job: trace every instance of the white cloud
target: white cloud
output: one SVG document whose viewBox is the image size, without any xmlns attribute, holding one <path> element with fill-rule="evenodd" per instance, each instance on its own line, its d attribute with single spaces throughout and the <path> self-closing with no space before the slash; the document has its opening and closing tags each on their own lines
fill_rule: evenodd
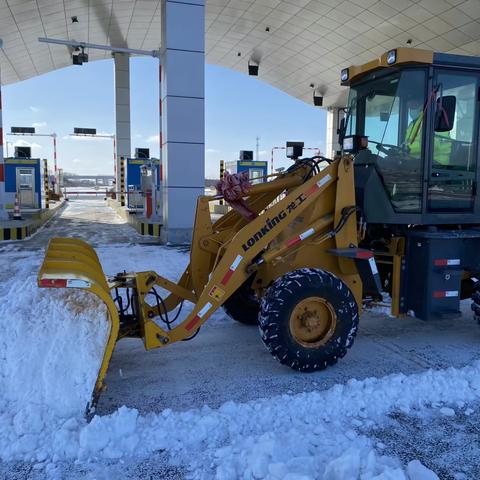
<svg viewBox="0 0 480 480">
<path fill-rule="evenodd" d="M 212 148 L 208 148 L 207 150 L 206 148 L 206 153 L 220 153 L 220 151 L 216 149 Z"/>
<path fill-rule="evenodd" d="M 152 135 L 148 137 L 146 141 L 148 142 L 146 143 L 159 143 L 160 139 L 160 136 L 158 135 Z"/>
<path fill-rule="evenodd" d="M 35 106 L 30 106 L 29 108 L 32 112 L 36 113 L 40 112 L 40 108 Z"/>
<path fill-rule="evenodd" d="M 75 158 L 71 161 L 76 164 L 76 163 L 80 163 L 81 160 L 77 158 Z"/>
<path fill-rule="evenodd" d="M 25 146 L 37 149 L 41 149 L 43 148 L 41 145 L 34 142 L 30 142 L 23 140 L 19 140 L 15 142 L 14 141 L 13 146 Z"/>
<path fill-rule="evenodd" d="M 33 124 L 32 122 L 32 127 L 39 128 L 47 126 L 47 123 L 45 122 L 34 122 Z"/>
</svg>

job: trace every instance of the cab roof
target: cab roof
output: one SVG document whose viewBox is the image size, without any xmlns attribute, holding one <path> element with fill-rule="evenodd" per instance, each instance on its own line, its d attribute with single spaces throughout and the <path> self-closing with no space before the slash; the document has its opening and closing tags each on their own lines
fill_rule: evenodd
<svg viewBox="0 0 480 480">
<path fill-rule="evenodd" d="M 401 47 L 403 48 L 392 49 L 386 52 L 376 59 L 362 65 L 352 66 L 342 70 L 341 75 L 341 84 L 344 86 L 349 86 L 368 74 L 372 72 L 401 65 L 412 64 L 437 65 L 442 66 L 477 69 L 480 70 L 480 57 L 431 52 L 433 51 Z"/>
</svg>

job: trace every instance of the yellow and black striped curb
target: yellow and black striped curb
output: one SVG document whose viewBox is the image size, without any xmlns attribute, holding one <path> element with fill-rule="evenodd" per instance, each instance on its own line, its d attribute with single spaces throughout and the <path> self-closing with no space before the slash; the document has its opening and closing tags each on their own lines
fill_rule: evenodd
<svg viewBox="0 0 480 480">
<path fill-rule="evenodd" d="M 45 194 L 44 192 L 45 209 L 49 209 L 49 200 L 50 202 L 49 193 L 49 189 L 48 168 L 48 163 L 46 159 L 44 159 L 43 162 L 43 170 L 44 190 Z"/>
<path fill-rule="evenodd" d="M 0 227 L 0 241 L 23 240 L 29 237 L 34 233 L 49 220 L 53 217 L 53 215 L 63 207 L 64 202 L 57 207 L 51 210 L 45 211 L 41 213 L 40 218 L 32 220 L 32 223 L 25 225 L 17 227 L 14 226 L 10 227 Z"/>
<path fill-rule="evenodd" d="M 156 237 L 160 237 L 161 228 L 162 224 L 154 223 L 142 222 L 134 215 L 129 214 L 128 210 L 124 207 L 119 206 L 117 201 L 108 198 L 107 202 L 108 206 L 114 210 L 114 211 L 131 225 L 139 234 L 144 235 L 148 235 Z"/>
<path fill-rule="evenodd" d="M 141 222 L 136 219 L 129 219 L 129 223 L 134 227 L 139 234 L 144 235 L 148 235 L 156 237 L 160 237 L 161 226 L 160 224 L 156 224 Z"/>
<path fill-rule="evenodd" d="M 120 192 L 121 190 L 120 197 L 120 202 L 122 207 L 125 206 L 125 196 L 124 192 L 126 191 L 126 187 L 125 170 L 126 158 L 125 160 L 122 156 L 120 164 Z"/>
<path fill-rule="evenodd" d="M 14 227 L 0 228 L 0 241 L 15 240 L 22 240 L 26 238 L 31 235 L 30 230 L 31 226 L 28 225 L 20 227 Z"/>
</svg>

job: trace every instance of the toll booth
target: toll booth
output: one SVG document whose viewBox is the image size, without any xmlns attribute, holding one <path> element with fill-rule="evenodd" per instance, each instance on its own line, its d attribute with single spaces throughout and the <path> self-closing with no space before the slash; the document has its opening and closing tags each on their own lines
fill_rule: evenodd
<svg viewBox="0 0 480 480">
<path fill-rule="evenodd" d="M 137 210 L 142 210 L 144 207 L 144 192 L 142 188 L 142 166 L 150 162 L 150 150 L 147 148 L 135 148 L 135 158 L 127 158 L 126 163 L 126 177 L 127 199 L 127 208 Z"/>
<path fill-rule="evenodd" d="M 131 158 L 126 158 L 126 174 L 127 198 L 127 208 L 132 209 L 143 209 L 143 201 L 141 185 L 141 168 L 145 163 L 145 159 Z"/>
<path fill-rule="evenodd" d="M 226 163 L 226 170 L 231 174 L 240 173 L 246 171 L 248 171 L 251 184 L 261 183 L 266 181 L 265 176 L 267 175 L 268 163 L 267 161 L 239 160 L 235 161 L 229 162 Z"/>
<path fill-rule="evenodd" d="M 15 204 L 15 194 L 18 193 L 18 197 L 20 208 L 26 210 L 31 209 L 33 210 L 41 208 L 42 183 L 41 168 L 41 163 L 40 159 L 28 158 L 7 158 L 4 160 L 5 166 L 5 183 L 6 205 L 7 209 L 13 209 Z"/>
<path fill-rule="evenodd" d="M 156 221 L 160 220 L 162 216 L 160 212 L 162 191 L 161 186 L 161 170 L 160 161 L 157 159 L 147 159 L 141 169 L 141 185 L 144 198 L 144 216 L 148 219 Z"/>
</svg>

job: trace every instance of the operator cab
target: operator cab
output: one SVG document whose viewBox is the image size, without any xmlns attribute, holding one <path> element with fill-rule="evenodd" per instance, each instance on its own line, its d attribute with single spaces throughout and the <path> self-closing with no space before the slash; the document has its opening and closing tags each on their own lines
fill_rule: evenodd
<svg viewBox="0 0 480 480">
<path fill-rule="evenodd" d="M 376 61 L 342 70 L 342 84 L 350 86 L 346 117 L 341 129 L 341 140 L 344 152 L 355 154 L 355 177 L 357 201 L 369 223 L 438 225 L 479 224 L 480 206 L 476 194 L 478 178 L 477 158 L 478 154 L 480 58 L 434 53 L 420 50 L 400 48 L 386 53 Z"/>
</svg>

